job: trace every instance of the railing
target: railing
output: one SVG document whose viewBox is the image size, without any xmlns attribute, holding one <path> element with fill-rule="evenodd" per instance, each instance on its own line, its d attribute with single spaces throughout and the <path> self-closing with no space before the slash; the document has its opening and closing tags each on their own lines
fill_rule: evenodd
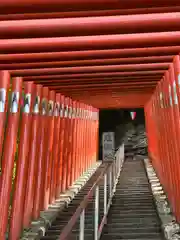
<svg viewBox="0 0 180 240">
<path fill-rule="evenodd" d="M 103 228 L 106 223 L 107 219 L 107 215 L 112 201 L 112 198 L 116 190 L 116 185 L 118 181 L 118 178 L 120 174 L 124 159 L 124 145 L 121 145 L 117 151 L 115 155 L 115 160 L 105 164 L 107 165 L 94 184 L 82 201 L 76 211 L 71 218 L 67 224 L 64 228 L 59 238 L 59 240 L 63 240 L 68 239 L 68 238 L 72 232 L 72 230 L 75 225 L 80 218 L 79 231 L 79 240 L 84 240 L 85 234 L 84 235 L 85 225 L 85 214 L 86 208 L 90 202 L 92 202 L 93 196 L 95 200 L 94 209 L 94 240 L 96 240 L 100 239 L 101 233 Z M 99 225 L 99 193 L 100 183 L 101 185 L 103 180 L 103 200 L 104 204 L 103 209 L 103 216 L 101 221 Z"/>
</svg>

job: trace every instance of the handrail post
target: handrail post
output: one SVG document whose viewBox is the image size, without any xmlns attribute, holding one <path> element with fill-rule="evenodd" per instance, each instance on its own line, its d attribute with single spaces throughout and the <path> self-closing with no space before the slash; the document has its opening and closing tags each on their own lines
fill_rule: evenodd
<svg viewBox="0 0 180 240">
<path fill-rule="evenodd" d="M 121 169 L 122 160 L 121 153 L 118 158 L 118 164 L 119 171 L 120 173 Z"/>
<path fill-rule="evenodd" d="M 116 174 L 115 161 L 114 163 L 115 159 L 113 162 L 112 168 L 113 166 L 113 183 L 112 187 L 114 188 L 114 187 L 116 180 Z"/>
<path fill-rule="evenodd" d="M 104 217 L 107 213 L 107 175 L 105 172 L 104 179 Z"/>
<path fill-rule="evenodd" d="M 83 201 L 80 204 L 76 211 L 71 218 L 67 224 L 64 228 L 60 235 L 59 240 L 63 240 L 68 238 L 67 237 L 72 233 L 72 230 L 78 219 L 80 220 L 79 230 L 79 234 L 78 239 L 80 240 L 84 240 L 85 236 L 85 210 L 87 206 L 92 199 L 93 196 L 94 204 L 94 240 L 98 240 L 100 238 L 104 224 L 106 223 L 106 219 L 112 200 L 114 186 L 113 185 L 113 165 L 112 163 L 107 165 L 105 169 L 100 175 L 89 191 L 87 195 L 85 196 Z M 99 222 L 99 184 L 103 182 L 102 181 L 103 179 L 104 191 L 103 190 L 104 197 L 103 201 L 104 200 L 103 204 L 104 215 L 100 223 Z M 109 188 L 109 193 L 108 190 L 108 186 Z"/>
<path fill-rule="evenodd" d="M 115 178 L 117 179 L 118 172 L 118 168 L 119 156 L 115 158 L 115 167 L 116 171 Z"/>
<path fill-rule="evenodd" d="M 117 174 L 119 175 L 121 167 L 121 163 L 120 165 L 121 161 L 121 156 L 122 155 L 118 154 L 117 163 Z"/>
<path fill-rule="evenodd" d="M 80 227 L 79 232 L 80 230 L 79 235 L 79 240 L 84 240 L 84 234 L 85 220 L 85 210 L 84 208 L 80 216 Z"/>
<path fill-rule="evenodd" d="M 113 161 L 114 175 L 114 182 L 115 184 L 116 174 L 116 159 L 115 157 Z"/>
<path fill-rule="evenodd" d="M 94 224 L 94 240 L 98 240 L 98 233 L 99 217 L 99 187 L 97 184 L 95 192 L 95 206 L 94 219 L 95 217 L 94 221 L 95 219 Z"/>
<path fill-rule="evenodd" d="M 109 199 L 111 197 L 112 191 L 112 165 L 109 169 Z"/>
</svg>

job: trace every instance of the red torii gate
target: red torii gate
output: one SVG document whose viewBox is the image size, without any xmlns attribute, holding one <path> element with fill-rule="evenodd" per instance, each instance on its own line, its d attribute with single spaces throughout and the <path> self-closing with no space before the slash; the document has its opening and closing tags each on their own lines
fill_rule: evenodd
<svg viewBox="0 0 180 240">
<path fill-rule="evenodd" d="M 175 215 L 179 221 L 180 213 L 178 205 L 179 189 L 177 183 L 179 179 L 179 172 L 176 168 L 175 173 L 172 177 L 172 170 L 178 161 L 179 151 L 177 146 L 175 127 L 178 117 L 179 85 L 178 77 L 179 69 L 180 33 L 179 29 L 180 7 L 177 0 L 170 1 L 140 0 L 131 1 L 105 0 L 60 0 L 43 1 L 39 0 L 24 1 L 2 0 L 0 4 L 0 60 L 1 78 L 0 85 L 1 95 L 0 128 L 1 138 L 0 145 L 2 161 L 1 166 L 2 173 L 0 177 L 0 204 L 4 207 L 0 209 L 0 238 L 4 239 L 7 226 L 11 185 L 20 112 L 20 101 L 24 91 L 25 99 L 23 109 L 17 156 L 18 160 L 14 194 L 12 207 L 9 239 L 18 240 L 23 227 L 28 227 L 32 218 L 38 218 L 40 211 L 46 209 L 59 194 L 70 186 L 73 181 L 95 161 L 97 151 L 98 109 L 105 108 L 133 108 L 146 106 L 147 131 L 150 139 L 149 147 L 153 162 L 170 197 Z M 161 107 L 159 95 L 162 91 L 168 103 L 168 89 L 169 85 L 174 104 L 167 109 Z M 165 159 L 165 155 L 173 151 L 173 147 L 169 147 L 167 143 L 167 136 L 171 136 L 175 147 L 175 153 L 168 157 L 166 162 L 156 163 L 160 160 Z M 154 121 L 160 125 L 160 119 L 163 124 L 160 129 L 161 136 L 152 131 L 152 126 L 156 127 Z M 164 164 L 168 165 L 168 181 L 164 181 Z M 177 90 L 177 99 L 173 97 L 174 79 Z M 9 107 L 7 98 L 10 88 L 11 99 Z M 5 117 L 8 112 L 7 127 L 5 129 Z M 160 142 L 152 142 L 157 135 Z M 148 113 L 153 111 L 153 120 Z M 173 79 L 173 68 L 176 72 Z M 169 187 L 169 183 L 173 184 L 173 188 Z M 156 84 L 162 79 L 161 84 Z"/>
</svg>

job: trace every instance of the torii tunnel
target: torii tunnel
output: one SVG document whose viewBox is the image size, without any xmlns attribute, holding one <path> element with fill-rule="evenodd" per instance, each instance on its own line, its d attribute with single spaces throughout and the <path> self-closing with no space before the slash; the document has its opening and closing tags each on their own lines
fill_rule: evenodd
<svg viewBox="0 0 180 240">
<path fill-rule="evenodd" d="M 180 195 L 180 88 L 180 0 L 43 0 L 0 0 L 0 164 L 1 168 L 0 181 L 0 240 L 5 240 L 8 233 L 8 240 L 19 240 L 23 229 L 29 228 L 33 220 L 39 219 L 41 211 L 47 210 L 49 205 L 56 201 L 59 195 L 64 192 L 85 172 L 98 160 L 99 126 L 99 110 L 106 109 L 131 109 L 140 108 L 144 109 L 148 142 L 149 157 L 171 204 L 176 220 L 180 223 L 180 209 L 179 205 Z"/>
</svg>

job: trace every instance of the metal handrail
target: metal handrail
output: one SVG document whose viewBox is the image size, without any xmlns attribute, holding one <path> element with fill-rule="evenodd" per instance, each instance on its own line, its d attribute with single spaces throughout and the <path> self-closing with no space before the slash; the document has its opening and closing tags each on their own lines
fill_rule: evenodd
<svg viewBox="0 0 180 240">
<path fill-rule="evenodd" d="M 121 146 L 116 153 L 114 162 L 108 163 L 107 164 L 107 165 L 95 182 L 84 198 L 67 224 L 60 235 L 59 240 L 65 240 L 71 234 L 72 230 L 76 223 L 79 218 L 80 218 L 80 225 L 79 240 L 84 240 L 84 230 L 85 214 L 85 210 L 88 204 L 92 201 L 92 198 L 95 194 L 95 207 L 94 212 L 95 210 L 94 218 L 95 216 L 94 231 L 94 240 L 98 240 L 100 238 L 103 227 L 106 222 L 107 216 L 115 190 L 117 182 L 117 179 L 120 173 L 124 158 L 124 146 Z M 99 186 L 100 182 L 104 179 L 104 215 L 101 221 L 100 225 L 98 224 L 99 220 Z M 108 202 L 107 199 L 107 176 L 109 173 L 109 187 L 110 193 L 109 192 Z"/>
<path fill-rule="evenodd" d="M 108 164 L 102 172 L 96 181 L 88 192 L 86 196 L 84 198 L 75 212 L 67 224 L 64 228 L 62 233 L 61 234 L 59 239 L 62 240 L 70 234 L 72 229 L 74 226 L 79 217 L 82 212 L 86 207 L 89 203 L 89 200 L 92 196 L 93 198 L 93 192 L 95 189 L 95 188 L 102 179 L 103 176 L 107 169 L 109 168 L 111 164 L 109 162 Z"/>
</svg>

